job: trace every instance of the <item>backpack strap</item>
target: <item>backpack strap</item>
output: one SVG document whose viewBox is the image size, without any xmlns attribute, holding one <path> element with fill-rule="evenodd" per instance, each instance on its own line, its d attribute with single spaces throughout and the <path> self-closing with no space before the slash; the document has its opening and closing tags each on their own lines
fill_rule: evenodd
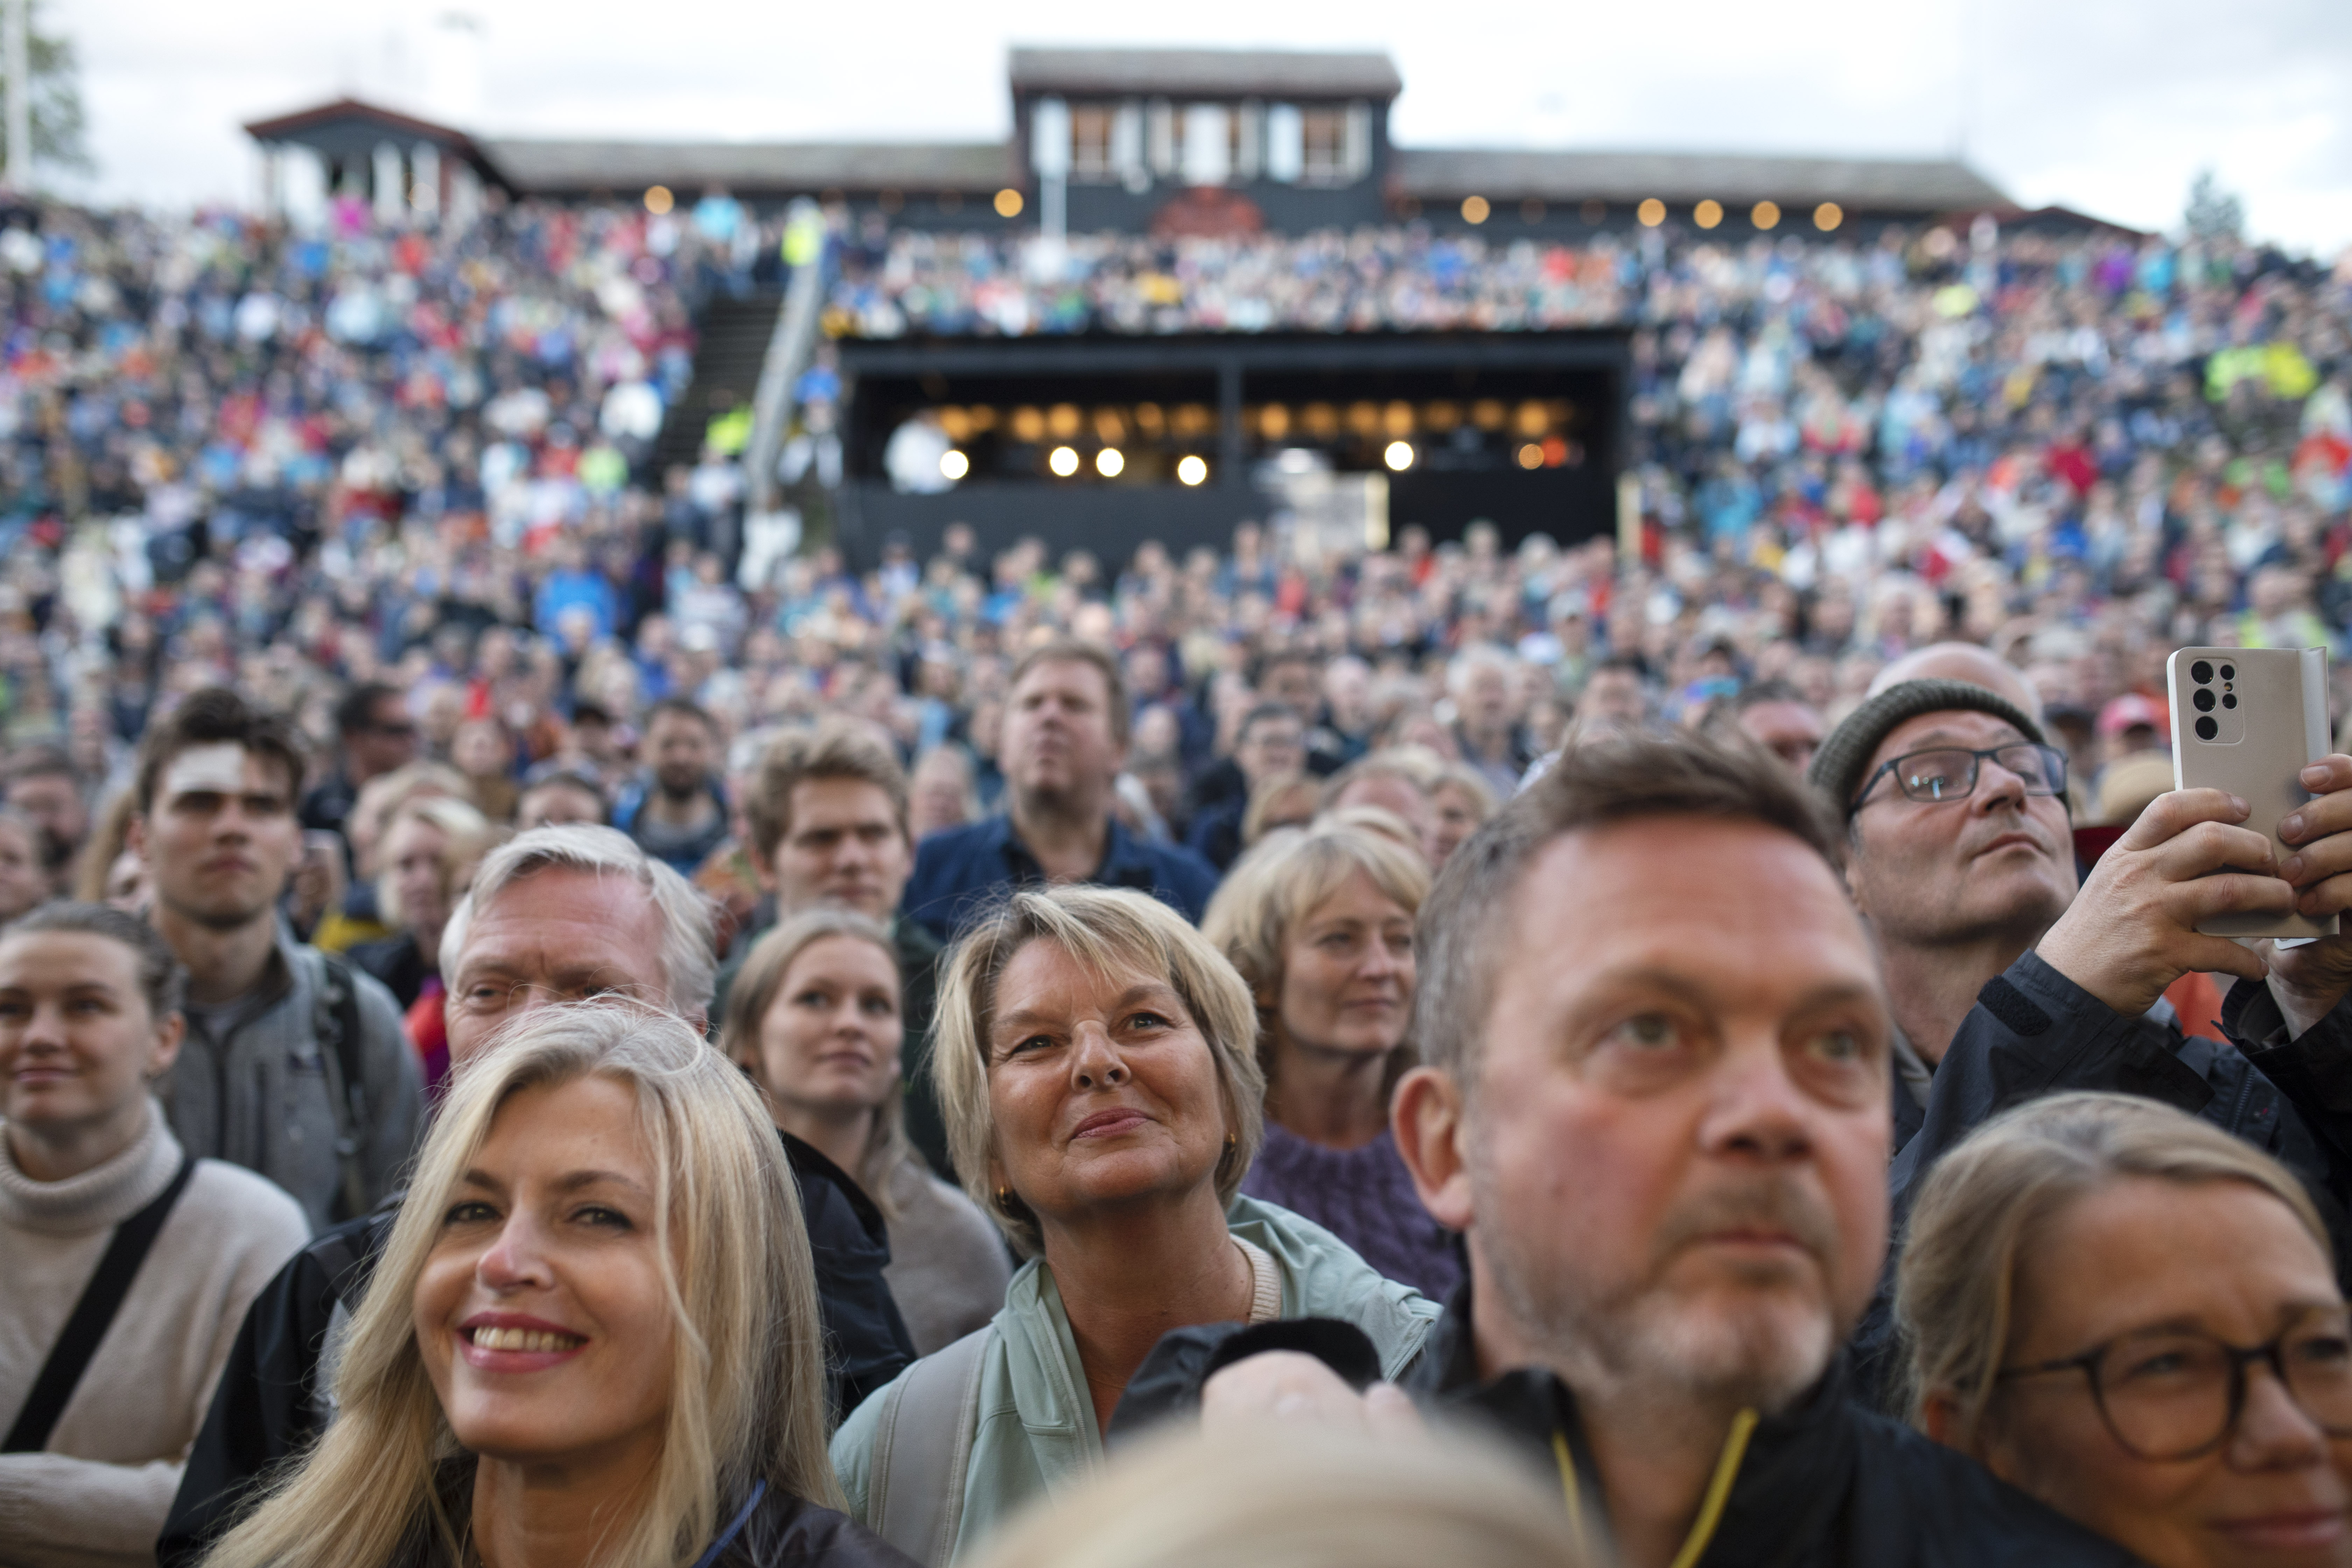
<svg viewBox="0 0 2352 1568">
<path fill-rule="evenodd" d="M 364 1068 L 362 1058 L 362 1029 L 357 986 L 349 963 L 337 955 L 313 948 L 319 964 L 313 1021 L 314 1033 L 328 1080 L 327 1092 L 337 1126 L 335 1145 L 342 1184 L 331 1216 L 340 1222 L 366 1215 L 370 1206 L 359 1155 L 361 1130 L 370 1125 L 366 1113 Z"/>
<path fill-rule="evenodd" d="M 979 1393 L 992 1327 L 983 1327 L 916 1363 L 884 1394 L 872 1447 L 867 1516 L 869 1527 L 926 1568 L 945 1568 L 959 1535 L 978 1415 Z"/>
<path fill-rule="evenodd" d="M 0 1448 L 1 1453 L 31 1453 L 42 1451 L 100 1345 L 120 1310 L 136 1276 L 157 1238 L 174 1204 L 191 1181 L 196 1160 L 185 1153 L 178 1170 L 161 1194 L 119 1226 L 34 1382 L 32 1388 Z"/>
</svg>

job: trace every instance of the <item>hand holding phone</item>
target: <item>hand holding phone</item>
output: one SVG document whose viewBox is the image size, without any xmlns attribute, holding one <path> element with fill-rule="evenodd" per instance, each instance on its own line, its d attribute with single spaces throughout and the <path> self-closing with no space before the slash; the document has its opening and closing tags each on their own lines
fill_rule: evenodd
<svg viewBox="0 0 2352 1568">
<path fill-rule="evenodd" d="M 2192 647 L 2175 650 L 2167 662 L 2176 789 L 2216 788 L 2244 800 L 2250 810 L 2241 826 L 2271 839 L 2273 868 L 2285 866 L 2297 848 L 2281 837 L 2280 824 L 2314 798 L 2301 778 L 2305 769 L 2328 755 L 2326 654 L 2321 647 L 2299 650 Z M 2338 916 L 2246 911 L 2205 916 L 2195 927 L 2200 932 L 2234 938 L 2313 939 L 2338 933 Z M 2233 866 L 2226 869 L 2250 871 L 2263 868 Z"/>
</svg>

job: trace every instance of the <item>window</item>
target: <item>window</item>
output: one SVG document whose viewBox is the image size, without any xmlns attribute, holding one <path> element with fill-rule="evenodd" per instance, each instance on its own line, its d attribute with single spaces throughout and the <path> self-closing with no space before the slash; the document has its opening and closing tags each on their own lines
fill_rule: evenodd
<svg viewBox="0 0 2352 1568">
<path fill-rule="evenodd" d="M 1119 177 L 1114 148 L 1115 105 L 1076 103 L 1069 109 L 1072 137 L 1071 179 L 1080 182 L 1105 183 Z"/>
<path fill-rule="evenodd" d="M 1312 184 L 1341 184 L 1349 178 L 1347 110 L 1343 106 L 1306 107 L 1301 113 L 1303 178 Z"/>
</svg>

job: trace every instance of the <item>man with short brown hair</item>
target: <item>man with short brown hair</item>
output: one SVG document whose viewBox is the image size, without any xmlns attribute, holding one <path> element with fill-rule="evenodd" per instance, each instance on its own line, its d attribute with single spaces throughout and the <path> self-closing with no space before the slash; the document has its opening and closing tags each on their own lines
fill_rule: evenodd
<svg viewBox="0 0 2352 1568">
<path fill-rule="evenodd" d="M 933 835 L 921 844 L 902 904 L 906 912 L 945 941 L 967 915 L 1006 888 L 1038 882 L 1087 882 L 1144 889 L 1197 921 L 1218 881 L 1214 869 L 1192 850 L 1130 835 L 1111 812 L 1116 781 L 1125 761 L 1131 712 L 1117 661 L 1093 643 L 1060 639 L 1034 647 L 1016 665 L 1009 685 L 999 762 L 1006 780 L 1004 815 Z"/>
<path fill-rule="evenodd" d="M 750 837 L 745 847 L 764 893 L 719 980 L 711 1016 L 722 1016 L 732 979 L 759 936 L 776 923 L 821 904 L 851 908 L 886 926 L 891 935 L 901 976 L 902 1058 L 907 1132 L 936 1171 L 950 1175 L 943 1124 L 927 1070 L 929 1028 L 936 999 L 936 964 L 943 944 L 919 923 L 897 912 L 913 862 L 907 775 L 893 747 L 866 724 L 835 720 L 810 731 L 782 734 L 764 752 L 743 805 Z"/>
</svg>

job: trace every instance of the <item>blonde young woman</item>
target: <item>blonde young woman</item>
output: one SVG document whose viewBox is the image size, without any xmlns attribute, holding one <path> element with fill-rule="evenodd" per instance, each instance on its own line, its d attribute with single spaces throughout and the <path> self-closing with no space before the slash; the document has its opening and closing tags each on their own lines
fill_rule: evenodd
<svg viewBox="0 0 2352 1568">
<path fill-rule="evenodd" d="M 341 1415 L 314 1449 L 206 1559 L 207 1568 L 385 1568 L 429 1565 L 761 1568 L 780 1564 L 896 1565 L 904 1561 L 843 1516 L 824 1448 L 823 1352 L 810 1256 L 785 1156 L 752 1088 L 680 1019 L 626 1002 L 589 1002 L 532 1009 L 459 1073 L 431 1132 L 352 1330 L 334 1384 Z"/>
<path fill-rule="evenodd" d="M 881 1210 L 887 1230 L 892 1261 L 883 1272 L 919 1352 L 928 1354 L 985 1325 L 1001 1305 L 1012 1268 L 998 1230 L 969 1197 L 931 1174 L 904 1131 L 901 980 L 896 946 L 886 929 L 853 910 L 825 905 L 800 913 L 766 932 L 752 949 L 730 987 L 719 1044 L 753 1079 L 777 1127 L 811 1145 L 855 1180 Z"/>
<path fill-rule="evenodd" d="M 2283 1165 L 2241 1141 L 2169 1107 L 2122 1096 L 2080 1093 L 2042 1099 L 1985 1125 L 1942 1160 L 1914 1208 L 1898 1273 L 1896 1311 L 1909 1347 L 1915 1419 L 1926 1432 L 2157 1568 L 2223 1568 L 2352 1563 L 2352 1331 L 2323 1225 L 2301 1184 Z"/>
<path fill-rule="evenodd" d="M 989 1328 L 919 1362 L 852 1413 L 835 1437 L 832 1454 L 853 1514 L 922 1561 L 940 1564 L 970 1547 L 1024 1503 L 1091 1475 L 1103 1462 L 1103 1434 L 1132 1373 L 1165 1331 L 1191 1324 L 1315 1316 L 1351 1321 L 1371 1340 L 1384 1377 L 1399 1372 L 1425 1340 L 1438 1307 L 1376 1272 L 1328 1230 L 1238 1192 L 1261 1142 L 1264 1082 L 1255 1062 L 1256 1012 L 1246 984 L 1181 914 L 1141 892 L 1071 884 L 1016 892 L 968 931 L 944 963 L 933 1059 L 955 1165 L 971 1193 L 1027 1258 Z"/>
<path fill-rule="evenodd" d="M 1460 1280 L 1453 1237 L 1422 1206 L 1389 1128 L 1389 1093 L 1413 1058 L 1408 1035 L 1415 980 L 1413 921 L 1432 879 L 1418 854 L 1391 838 L 1362 827 L 1328 823 L 1269 838 L 1235 866 L 1205 912 L 1202 933 L 1223 952 L 1250 987 L 1259 1019 L 1255 1050 L 1265 1081 L 1265 1142 L 1243 1185 L 1244 1193 L 1290 1208 L 1332 1231 L 1382 1273 L 1443 1300 Z"/>
</svg>

